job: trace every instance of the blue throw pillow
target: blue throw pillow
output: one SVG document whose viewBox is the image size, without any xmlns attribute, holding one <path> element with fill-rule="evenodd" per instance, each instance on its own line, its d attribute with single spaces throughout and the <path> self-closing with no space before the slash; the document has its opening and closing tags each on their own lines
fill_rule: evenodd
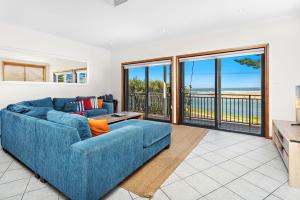
<svg viewBox="0 0 300 200">
<path fill-rule="evenodd" d="M 65 104 L 63 110 L 65 112 L 78 112 L 77 107 L 77 103 L 75 102 L 69 102 Z"/>
<path fill-rule="evenodd" d="M 84 140 L 92 137 L 92 134 L 88 123 L 88 119 L 85 117 L 79 115 L 66 113 L 53 110 L 47 113 L 47 120 L 50 121 L 60 124 L 76 128 L 78 132 L 81 139 L 82 140 Z"/>
<path fill-rule="evenodd" d="M 25 115 L 38 118 L 41 119 L 47 119 L 47 113 L 51 110 L 52 110 L 51 108 L 47 107 L 29 107 L 30 110 L 28 112 L 24 113 Z"/>
<path fill-rule="evenodd" d="M 30 106 L 37 107 L 44 107 L 53 108 L 53 103 L 51 97 L 46 97 L 48 98 L 38 99 L 39 100 L 26 101 L 28 102 Z"/>
<path fill-rule="evenodd" d="M 22 114 L 27 112 L 30 111 L 30 108 L 26 106 L 18 104 L 11 104 L 7 106 L 7 110 L 9 110 L 9 111 L 18 113 Z"/>
<path fill-rule="evenodd" d="M 55 110 L 59 111 L 63 111 L 65 104 L 67 103 L 76 101 L 76 98 L 53 98 L 53 105 Z"/>
<path fill-rule="evenodd" d="M 109 95 L 105 95 L 105 101 L 110 102 L 114 101 L 113 100 L 113 95 L 111 94 L 107 94 Z"/>
</svg>

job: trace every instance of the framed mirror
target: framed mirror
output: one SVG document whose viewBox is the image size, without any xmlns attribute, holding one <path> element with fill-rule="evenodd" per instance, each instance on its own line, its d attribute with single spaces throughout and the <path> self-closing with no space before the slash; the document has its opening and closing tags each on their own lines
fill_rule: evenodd
<svg viewBox="0 0 300 200">
<path fill-rule="evenodd" d="M 39 82 L 60 83 L 71 84 L 69 83 L 78 84 L 86 84 L 88 80 L 88 75 L 87 62 L 71 60 L 69 59 L 55 57 L 38 53 L 27 52 L 24 50 L 18 50 L 3 48 L 0 47 L 0 65 L 1 69 L 0 71 L 1 75 L 0 77 L 0 81 L 13 82 Z"/>
</svg>

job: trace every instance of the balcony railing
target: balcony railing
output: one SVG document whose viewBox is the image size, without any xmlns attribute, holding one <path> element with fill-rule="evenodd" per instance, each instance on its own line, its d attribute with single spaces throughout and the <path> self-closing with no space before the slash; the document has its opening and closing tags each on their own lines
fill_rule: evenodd
<svg viewBox="0 0 300 200">
<path fill-rule="evenodd" d="M 166 116 L 170 116 L 170 112 L 171 97 L 168 93 L 165 99 L 163 93 L 149 93 L 148 104 L 148 112 L 149 114 Z M 140 112 L 145 112 L 146 100 L 146 98 L 145 93 L 141 93 L 135 92 L 137 93 L 129 93 L 128 96 L 128 109 L 129 111 Z"/>
<path fill-rule="evenodd" d="M 184 107 L 184 119 L 189 120 L 215 120 L 215 117 L 219 118 L 221 122 L 230 123 L 246 124 L 250 126 L 259 126 L 261 123 L 261 95 L 251 94 L 222 94 L 220 99 L 219 106 L 220 112 L 219 116 L 215 116 L 216 111 L 215 104 L 215 94 L 185 94 Z"/>
<path fill-rule="evenodd" d="M 220 99 L 219 106 L 220 113 L 217 117 L 221 123 L 225 123 L 240 124 L 252 126 L 261 126 L 261 95 L 251 94 L 222 94 Z M 215 98 L 214 94 L 185 94 L 184 105 L 184 120 L 191 120 L 195 122 L 202 120 L 214 121 L 216 116 L 215 115 L 216 110 L 215 105 Z M 148 113 L 158 115 L 170 116 L 170 109 L 171 99 L 170 95 L 167 95 L 167 98 L 164 98 L 163 93 L 149 93 L 148 106 Z M 145 112 L 146 101 L 145 93 L 128 93 L 128 110 L 138 112 Z"/>
</svg>

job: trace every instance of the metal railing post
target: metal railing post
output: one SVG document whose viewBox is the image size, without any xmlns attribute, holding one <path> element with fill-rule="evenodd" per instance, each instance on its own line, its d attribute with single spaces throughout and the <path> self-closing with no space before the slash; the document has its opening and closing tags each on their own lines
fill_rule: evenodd
<svg viewBox="0 0 300 200">
<path fill-rule="evenodd" d="M 252 122 L 251 117 L 252 119 L 251 110 L 251 96 L 250 94 L 248 98 L 249 106 L 249 128 L 251 125 L 251 120 Z"/>
</svg>

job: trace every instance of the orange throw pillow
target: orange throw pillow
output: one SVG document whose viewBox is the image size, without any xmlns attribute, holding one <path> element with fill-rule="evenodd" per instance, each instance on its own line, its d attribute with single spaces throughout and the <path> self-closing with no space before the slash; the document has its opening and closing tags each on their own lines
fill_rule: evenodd
<svg viewBox="0 0 300 200">
<path fill-rule="evenodd" d="M 109 130 L 108 121 L 106 120 L 101 120 L 89 119 L 89 124 L 91 131 L 93 135 L 93 136 L 97 136 L 102 134 L 107 133 L 111 130 Z"/>
<path fill-rule="evenodd" d="M 103 99 L 98 99 L 98 108 L 101 109 L 103 105 Z"/>
</svg>

